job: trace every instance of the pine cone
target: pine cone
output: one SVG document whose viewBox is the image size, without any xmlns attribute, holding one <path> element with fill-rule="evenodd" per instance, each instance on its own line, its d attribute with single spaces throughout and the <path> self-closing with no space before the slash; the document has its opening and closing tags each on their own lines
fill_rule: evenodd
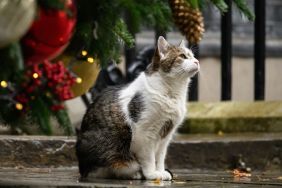
<svg viewBox="0 0 282 188">
<path fill-rule="evenodd" d="M 202 37 L 204 31 L 204 27 L 203 18 L 201 11 L 198 9 L 192 8 L 191 5 L 186 2 L 186 0 L 169 0 L 170 8 L 171 8 L 174 20 L 175 23 L 181 32 L 186 38 L 190 44 L 198 44 Z"/>
</svg>

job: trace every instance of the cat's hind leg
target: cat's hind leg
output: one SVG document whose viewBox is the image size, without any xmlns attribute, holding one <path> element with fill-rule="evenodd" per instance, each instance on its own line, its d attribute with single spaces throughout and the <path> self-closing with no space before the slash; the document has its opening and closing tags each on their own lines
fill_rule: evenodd
<svg viewBox="0 0 282 188">
<path fill-rule="evenodd" d="M 88 181 L 89 181 L 97 179 L 132 179 L 137 180 L 144 179 L 144 177 L 142 175 L 141 169 L 139 164 L 136 162 L 127 162 L 117 161 L 109 167 L 101 167 L 95 170 L 91 171 L 87 177 L 88 178 L 83 178 Z"/>
<path fill-rule="evenodd" d="M 144 177 L 142 173 L 141 168 L 138 162 L 136 161 L 132 161 L 128 162 L 117 162 L 112 165 L 112 171 L 115 177 L 121 179 L 133 179 L 137 180 L 144 179 Z"/>
<path fill-rule="evenodd" d="M 101 167 L 93 171 L 91 171 L 86 179 L 89 180 L 94 179 L 92 180 L 99 179 L 108 179 L 113 177 L 114 175 L 111 169 L 107 167 Z"/>
</svg>

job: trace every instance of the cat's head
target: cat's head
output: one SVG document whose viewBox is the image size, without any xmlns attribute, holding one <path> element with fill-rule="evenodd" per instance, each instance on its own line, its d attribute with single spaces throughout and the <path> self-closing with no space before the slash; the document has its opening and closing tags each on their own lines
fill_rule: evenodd
<svg viewBox="0 0 282 188">
<path fill-rule="evenodd" d="M 172 78 L 186 78 L 194 76 L 200 69 L 199 61 L 194 57 L 194 55 L 190 49 L 186 48 L 183 39 L 181 42 L 178 46 L 176 46 L 169 44 L 161 35 L 158 39 L 157 46 L 153 59 L 152 63 L 149 66 L 146 71 L 149 73 L 159 72 L 162 75 Z"/>
</svg>

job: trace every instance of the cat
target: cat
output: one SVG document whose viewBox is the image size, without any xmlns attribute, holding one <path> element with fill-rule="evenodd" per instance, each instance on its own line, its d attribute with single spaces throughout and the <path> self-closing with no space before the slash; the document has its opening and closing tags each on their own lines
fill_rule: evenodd
<svg viewBox="0 0 282 188">
<path fill-rule="evenodd" d="M 161 35 L 157 42 L 157 46 L 151 64 L 131 83 L 127 85 L 110 87 L 94 98 L 92 103 L 83 118 L 80 130 L 77 131 L 77 137 L 76 150 L 79 166 L 79 171 L 82 179 L 87 179 L 88 175 L 95 178 L 118 178 L 123 179 L 172 180 L 172 174 L 167 170 L 165 170 L 165 158 L 168 146 L 176 129 L 182 122 L 186 114 L 186 102 L 189 82 L 191 77 L 195 75 L 200 69 L 199 61 L 194 56 L 191 50 L 186 48 L 183 39 L 178 46 L 170 45 Z"/>
</svg>

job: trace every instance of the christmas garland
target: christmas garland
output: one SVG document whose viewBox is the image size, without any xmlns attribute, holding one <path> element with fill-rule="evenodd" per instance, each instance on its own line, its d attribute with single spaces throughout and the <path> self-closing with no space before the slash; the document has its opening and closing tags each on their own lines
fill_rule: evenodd
<svg viewBox="0 0 282 188">
<path fill-rule="evenodd" d="M 0 119 L 2 124 L 11 126 L 12 130 L 19 130 L 30 134 L 29 126 L 33 124 L 39 125 L 40 130 L 44 134 L 51 135 L 53 132 L 52 128 L 53 120 L 51 119 L 56 119 L 59 125 L 64 129 L 65 133 L 69 135 L 73 134 L 73 129 L 63 101 L 73 98 L 73 94 L 71 88 L 74 84 L 81 81 L 62 61 L 48 61 L 62 52 L 70 39 L 76 20 L 75 16 L 76 12 L 73 1 L 38 1 L 39 4 L 37 14 L 35 19 L 31 18 L 30 22 L 33 22 L 28 31 L 23 37 L 21 37 L 19 42 L 13 42 L 9 46 L 0 49 L 1 70 L 0 73 Z M 17 6 L 21 12 L 29 11 L 29 7 L 36 9 L 35 1 L 24 1 L 14 5 L 14 1 L 7 1 L 5 9 L 1 12 L 8 12 L 10 7 Z M 64 26 L 69 29 L 57 28 L 53 31 L 46 31 L 46 27 L 50 26 L 50 23 Z M 9 17 L 11 15 L 7 14 L 5 16 Z"/>
<path fill-rule="evenodd" d="M 107 0 L 85 0 L 81 1 L 69 0 L 40 0 L 18 1 L 2 0 L 4 6 L 0 6 L 0 123 L 9 126 L 15 130 L 20 130 L 26 133 L 30 133 L 28 127 L 33 124 L 39 125 L 41 132 L 48 135 L 53 133 L 52 126 L 54 118 L 69 136 L 74 133 L 64 102 L 69 99 L 76 97 L 86 92 L 92 85 L 98 73 L 99 66 L 105 67 L 110 60 L 119 61 L 121 45 L 132 47 L 134 43 L 133 34 L 137 33 L 143 25 L 167 32 L 173 21 L 190 43 L 198 44 L 204 32 L 204 24 L 201 11 L 207 3 L 212 3 L 223 13 L 229 9 L 224 0 L 170 0 L 166 1 L 160 0 L 119 0 L 115 1 Z M 242 13 L 251 20 L 255 19 L 244 0 L 233 0 Z M 126 16 L 128 20 L 122 19 Z"/>
</svg>

